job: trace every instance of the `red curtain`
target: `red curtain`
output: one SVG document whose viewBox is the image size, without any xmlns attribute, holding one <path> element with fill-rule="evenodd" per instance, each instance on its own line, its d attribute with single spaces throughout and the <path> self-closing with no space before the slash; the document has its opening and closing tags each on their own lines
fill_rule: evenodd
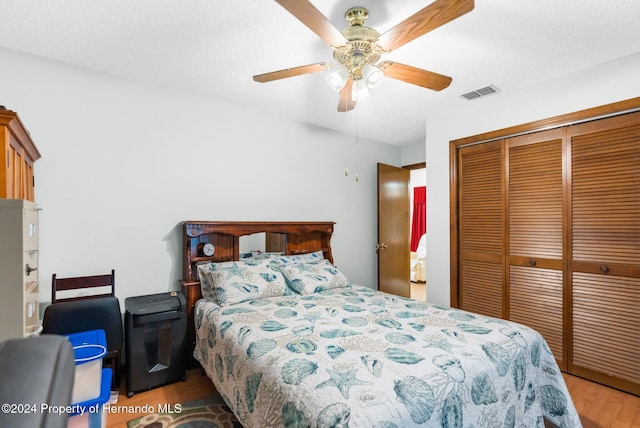
<svg viewBox="0 0 640 428">
<path fill-rule="evenodd" d="M 414 200 L 411 235 L 411 243 L 410 245 L 411 251 L 416 251 L 420 239 L 423 234 L 426 233 L 426 186 L 414 187 Z"/>
</svg>

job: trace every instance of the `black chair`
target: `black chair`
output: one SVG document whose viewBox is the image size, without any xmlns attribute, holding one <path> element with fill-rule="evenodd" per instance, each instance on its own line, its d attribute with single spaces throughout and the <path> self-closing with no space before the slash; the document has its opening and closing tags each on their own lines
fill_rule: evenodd
<svg viewBox="0 0 640 428">
<path fill-rule="evenodd" d="M 59 336 L 40 336 L 17 339 L 11 339 L 0 343 L 0 403 L 12 403 L 6 411 L 0 412 L 0 426 L 16 428 L 66 428 L 68 424 L 68 413 L 55 411 L 41 411 L 41 406 L 46 404 L 53 408 L 63 409 L 71 404 L 75 367 L 73 350 L 69 341 Z M 37 410 L 32 408 L 37 406 Z"/>
<path fill-rule="evenodd" d="M 45 309 L 43 320 L 43 334 L 68 334 L 99 329 L 105 330 L 107 345 L 107 353 L 104 358 L 105 364 L 112 368 L 112 389 L 117 389 L 120 385 L 121 354 L 124 342 L 122 317 L 118 298 L 115 295 L 115 273 L 112 269 L 111 274 L 80 277 L 58 278 L 54 273 L 52 277 L 52 304 Z M 78 292 L 82 290 L 89 291 L 90 295 L 76 295 L 71 297 L 61 298 L 57 295 L 60 291 L 72 291 Z"/>
<path fill-rule="evenodd" d="M 52 299 L 51 304 L 56 303 L 59 301 L 69 301 L 100 297 L 115 296 L 115 270 L 111 270 L 110 274 L 90 276 L 62 278 L 57 278 L 56 274 L 52 274 Z M 76 295 L 69 297 L 58 297 L 58 292 L 71 291 L 77 291 L 85 288 L 90 294 L 86 295 Z"/>
</svg>

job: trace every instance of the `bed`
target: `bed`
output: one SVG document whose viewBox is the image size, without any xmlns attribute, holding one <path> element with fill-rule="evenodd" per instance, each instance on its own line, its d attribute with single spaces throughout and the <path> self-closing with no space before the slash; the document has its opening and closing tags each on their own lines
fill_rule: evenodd
<svg viewBox="0 0 640 428">
<path fill-rule="evenodd" d="M 325 222 L 319 232 L 299 231 L 289 223 L 275 223 L 281 236 L 268 251 L 241 258 L 236 238 L 245 232 L 242 227 L 233 229 L 231 235 L 225 235 L 225 222 L 206 229 L 204 222 L 185 222 L 185 261 L 194 277 L 185 277 L 185 286 L 201 290 L 194 302 L 194 356 L 244 427 L 408 427 L 412 426 L 473 427 L 545 427 L 545 419 L 560 427 L 580 427 L 580 421 L 555 360 L 544 339 L 534 330 L 515 323 L 383 293 L 351 283 L 332 262 L 330 239 L 334 224 Z M 230 237 L 232 256 L 220 255 L 220 259 L 205 260 L 189 253 L 204 241 L 221 243 L 221 237 Z M 273 223 L 256 223 L 246 231 L 265 228 L 269 234 Z M 188 229 L 187 223 L 199 225 L 197 234 Z"/>
</svg>

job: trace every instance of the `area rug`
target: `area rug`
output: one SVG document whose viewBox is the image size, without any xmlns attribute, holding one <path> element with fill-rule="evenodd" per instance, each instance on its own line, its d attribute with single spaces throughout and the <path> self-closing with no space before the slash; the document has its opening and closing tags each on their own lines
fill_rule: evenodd
<svg viewBox="0 0 640 428">
<path fill-rule="evenodd" d="M 242 426 L 235 417 L 232 412 L 226 405 L 219 395 L 218 397 L 212 397 L 183 404 L 179 412 L 164 413 L 160 412 L 151 414 L 134 419 L 127 423 L 127 428 L 242 428 Z"/>
</svg>

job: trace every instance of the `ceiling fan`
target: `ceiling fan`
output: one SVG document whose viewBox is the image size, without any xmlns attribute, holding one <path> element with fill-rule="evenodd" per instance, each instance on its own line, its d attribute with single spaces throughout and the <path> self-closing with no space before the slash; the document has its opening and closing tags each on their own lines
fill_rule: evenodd
<svg viewBox="0 0 640 428">
<path fill-rule="evenodd" d="M 368 97 L 369 89 L 376 87 L 384 76 L 429 89 L 439 91 L 449 86 L 452 79 L 450 77 L 392 61 L 377 62 L 382 54 L 386 54 L 434 29 L 467 13 L 474 8 L 474 0 L 437 0 L 382 34 L 364 25 L 369 13 L 365 7 L 353 7 L 346 12 L 345 17 L 350 27 L 340 31 L 317 9 L 307 0 L 275 0 L 282 6 L 315 33 L 326 43 L 334 49 L 333 57 L 337 62 L 322 62 L 256 75 L 252 78 L 258 82 L 265 82 L 328 70 L 333 70 L 327 77 L 327 82 L 340 96 L 338 111 L 343 112 L 352 110 L 357 102 Z"/>
</svg>

